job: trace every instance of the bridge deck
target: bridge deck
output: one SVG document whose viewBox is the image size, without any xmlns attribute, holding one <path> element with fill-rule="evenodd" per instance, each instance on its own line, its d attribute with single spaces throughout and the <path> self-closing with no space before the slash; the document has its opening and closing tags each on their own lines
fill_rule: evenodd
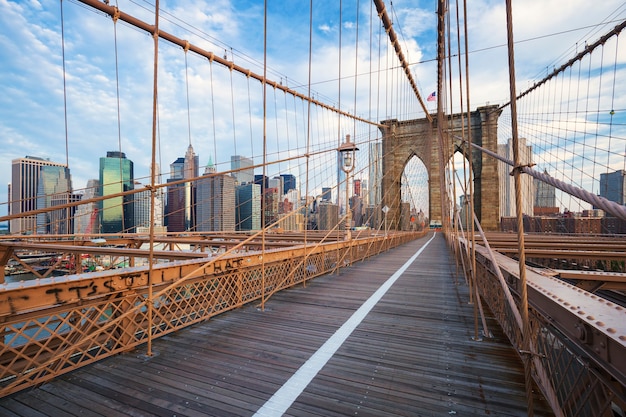
<svg viewBox="0 0 626 417">
<path fill-rule="evenodd" d="M 303 288 L 295 288 L 273 296 L 263 312 L 255 306 L 248 306 L 158 340 L 154 343 L 155 356 L 146 359 L 142 351 L 130 352 L 86 367 L 42 386 L 0 400 L 0 415 L 37 416 L 251 416 L 260 410 L 259 415 L 281 415 L 304 416 L 417 416 L 472 415 L 527 416 L 522 367 L 518 357 L 493 320 L 487 319 L 493 337 L 473 342 L 474 317 L 463 278 L 455 278 L 455 268 L 440 235 L 431 242 L 425 238 L 341 271 L 340 275 L 320 277 Z M 427 245 L 424 251 L 399 277 L 369 312 L 364 312 L 362 322 L 353 323 L 350 318 L 419 248 Z M 535 398 L 535 415 L 552 415 L 544 401 Z M 348 321 L 356 326 L 353 332 L 341 326 Z"/>
</svg>

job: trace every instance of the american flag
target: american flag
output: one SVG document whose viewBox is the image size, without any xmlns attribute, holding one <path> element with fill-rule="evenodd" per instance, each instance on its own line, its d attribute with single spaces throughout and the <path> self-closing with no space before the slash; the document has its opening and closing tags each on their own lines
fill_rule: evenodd
<svg viewBox="0 0 626 417">
<path fill-rule="evenodd" d="M 436 101 L 436 92 L 432 92 L 427 98 L 427 101 Z"/>
</svg>

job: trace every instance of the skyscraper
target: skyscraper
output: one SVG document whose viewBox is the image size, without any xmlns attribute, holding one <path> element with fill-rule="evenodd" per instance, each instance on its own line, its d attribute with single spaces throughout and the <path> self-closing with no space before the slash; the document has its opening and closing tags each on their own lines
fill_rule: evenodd
<svg viewBox="0 0 626 417">
<path fill-rule="evenodd" d="M 295 175 L 289 174 L 280 174 L 280 177 L 283 178 L 283 189 L 281 190 L 282 194 L 287 194 L 288 191 L 297 188 L 296 179 Z"/>
<path fill-rule="evenodd" d="M 502 161 L 498 161 L 498 172 L 500 191 L 500 218 L 505 217 L 516 216 L 516 211 L 514 177 L 510 175 L 512 167 Z M 524 174 L 521 178 L 522 204 L 522 214 L 533 216 L 534 201 L 535 195 L 532 177 Z M 520 164 L 528 164 L 532 163 L 532 147 L 526 145 L 526 140 L 519 137 L 520 159 Z M 503 157 L 509 160 L 513 160 L 513 142 L 510 138 L 506 144 L 498 144 L 498 154 Z"/>
<path fill-rule="evenodd" d="M 165 209 L 165 216 L 164 223 L 167 227 L 167 232 L 180 232 L 185 231 L 185 187 L 183 183 L 179 184 L 167 185 L 167 201 Z M 178 181 L 184 179 L 184 163 L 185 159 L 181 157 L 176 159 L 173 163 L 170 164 L 170 177 L 167 181 L 168 183 Z"/>
<path fill-rule="evenodd" d="M 323 187 L 322 190 L 322 198 L 321 196 L 322 201 L 329 202 L 331 201 L 332 197 L 332 189 L 329 187 Z"/>
<path fill-rule="evenodd" d="M 137 232 L 141 231 L 143 233 L 149 230 L 151 213 L 151 194 L 150 190 L 137 181 L 134 188 L 139 189 L 144 189 L 134 194 L 134 222 Z"/>
<path fill-rule="evenodd" d="M 626 204 L 626 171 L 622 170 L 618 170 L 610 173 L 600 173 L 600 196 L 622 205 Z"/>
<path fill-rule="evenodd" d="M 369 170 L 368 174 L 369 178 L 369 197 L 368 195 L 369 205 L 377 206 L 381 204 L 382 200 L 382 187 L 381 189 L 383 174 L 382 163 L 383 159 L 382 152 L 382 142 L 370 143 L 369 156 Z"/>
<path fill-rule="evenodd" d="M 49 165 L 40 167 L 39 179 L 37 186 L 37 194 L 36 209 L 42 209 L 55 206 L 65 205 L 70 202 L 71 194 L 71 182 L 69 170 L 68 166 L 54 166 Z M 53 212 L 38 213 L 36 216 L 37 230 L 37 234 L 67 234 L 72 232 L 69 227 L 72 209 L 60 209 Z"/>
<path fill-rule="evenodd" d="M 535 197 L 535 207 L 556 207 L 556 190 L 554 186 L 546 183 L 537 179 L 534 179 Z M 543 174 L 548 175 L 547 171 L 545 169 Z"/>
<path fill-rule="evenodd" d="M 236 193 L 236 205 L 235 209 L 236 215 L 236 230 L 260 230 L 261 226 L 261 194 L 260 185 L 252 183 L 237 186 Z"/>
<path fill-rule="evenodd" d="M 51 203 L 51 198 L 46 198 L 44 194 L 47 190 L 53 193 L 68 193 L 68 199 L 71 192 L 71 179 L 67 165 L 50 161 L 39 157 L 27 156 L 26 157 L 12 160 L 12 177 L 10 197 L 10 214 L 16 214 L 23 213 L 45 207 L 41 204 Z M 16 234 L 37 233 L 37 215 L 28 215 L 10 221 L 10 232 Z M 46 179 L 41 189 L 39 184 L 43 166 L 47 167 L 44 175 Z M 38 191 L 42 192 L 38 200 Z M 45 218 L 40 221 L 45 224 Z"/>
<path fill-rule="evenodd" d="M 231 158 L 231 165 L 232 175 L 236 180 L 237 185 L 247 184 L 254 182 L 254 174 L 253 163 L 252 159 L 248 158 L 238 155 L 232 155 Z"/>
<path fill-rule="evenodd" d="M 213 165 L 210 161 L 205 169 L 204 174 L 197 182 L 197 225 L 196 229 L 199 231 L 235 231 L 235 180 L 232 176 L 216 173 Z"/>
<path fill-rule="evenodd" d="M 185 230 L 195 230 L 195 214 L 196 210 L 195 197 L 195 183 L 191 181 L 186 183 L 185 184 Z M 199 176 L 199 158 L 195 153 L 191 144 L 189 144 L 184 160 L 184 169 L 183 178 L 190 180 Z"/>
<path fill-rule="evenodd" d="M 96 234 L 100 233 L 100 225 L 98 219 L 98 207 L 99 203 L 93 202 L 94 203 L 89 203 L 78 206 L 75 213 L 74 232 L 76 234 Z M 86 200 L 91 199 L 97 196 L 100 188 L 98 180 L 94 179 L 88 180 L 86 188 L 83 194 L 82 200 Z"/>
<path fill-rule="evenodd" d="M 108 151 L 106 157 L 100 157 L 99 177 L 100 195 L 104 197 L 110 195 L 129 191 L 134 189 L 134 173 L 133 162 L 127 158 L 123 152 L 113 151 Z M 99 208 L 99 214 L 101 229 L 101 233 L 117 233 L 121 232 L 130 233 L 134 232 L 134 199 L 132 194 L 103 199 L 105 200 L 100 201 Z"/>
<path fill-rule="evenodd" d="M 346 178 L 347 178 L 346 173 L 342 168 L 343 164 L 343 158 L 341 152 L 337 152 L 337 205 L 339 209 L 339 215 L 346 215 L 346 206 L 348 202 L 346 200 L 346 187 L 350 187 L 348 186 Z"/>
</svg>

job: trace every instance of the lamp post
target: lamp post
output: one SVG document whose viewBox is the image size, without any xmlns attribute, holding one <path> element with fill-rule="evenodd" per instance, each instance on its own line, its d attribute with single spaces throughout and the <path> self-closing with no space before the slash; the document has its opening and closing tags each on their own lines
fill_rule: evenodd
<svg viewBox="0 0 626 417">
<path fill-rule="evenodd" d="M 341 153 L 342 169 L 346 174 L 346 240 L 351 240 L 351 211 L 349 205 L 349 186 L 350 174 L 354 169 L 355 165 L 355 153 L 358 149 L 355 144 L 350 142 L 350 135 L 348 134 L 344 143 L 339 146 L 338 151 Z"/>
</svg>

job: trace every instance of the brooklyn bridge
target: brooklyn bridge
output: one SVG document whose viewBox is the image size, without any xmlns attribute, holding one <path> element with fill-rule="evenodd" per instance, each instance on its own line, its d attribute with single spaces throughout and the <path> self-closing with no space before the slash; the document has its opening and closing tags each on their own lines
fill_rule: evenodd
<svg viewBox="0 0 626 417">
<path fill-rule="evenodd" d="M 23 3 L 4 0 L 0 4 L 5 108 L 0 119 L 5 150 L 0 163 L 9 186 L 0 203 L 0 222 L 8 228 L 0 237 L 0 415 L 12 416 L 426 416 L 457 415 L 626 416 L 626 98 L 626 43 L 619 40 L 626 22 L 625 4 L 564 5 L 432 1 L 427 8 L 415 1 L 329 1 L 298 4 L 67 0 Z M 561 28 L 561 19 L 572 24 L 549 33 L 542 22 Z"/>
</svg>

